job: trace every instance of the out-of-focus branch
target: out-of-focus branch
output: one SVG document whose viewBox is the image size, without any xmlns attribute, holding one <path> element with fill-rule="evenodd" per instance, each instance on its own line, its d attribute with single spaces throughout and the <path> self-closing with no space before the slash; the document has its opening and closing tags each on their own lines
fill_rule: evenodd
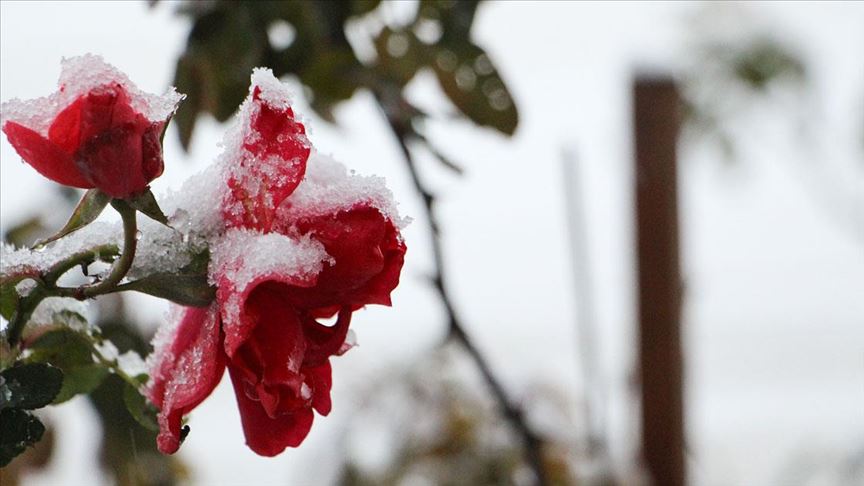
<svg viewBox="0 0 864 486">
<path fill-rule="evenodd" d="M 409 104 L 398 93 L 388 92 L 376 92 L 376 99 L 401 150 L 415 188 L 422 198 L 426 215 L 430 228 L 430 239 L 435 263 L 431 280 L 445 309 L 449 328 L 448 339 L 453 339 L 461 344 L 478 367 L 484 379 L 502 410 L 503 416 L 522 440 L 525 450 L 525 458 L 535 476 L 537 486 L 546 486 L 548 482 L 544 467 L 542 453 L 542 442 L 528 425 L 523 410 L 510 400 L 504 388 L 493 372 L 488 362 L 467 333 L 453 306 L 445 284 L 445 269 L 439 224 L 434 209 L 436 198 L 424 184 L 420 177 L 416 163 L 408 147 L 408 140 L 415 136 L 409 118 L 400 115 L 406 111 L 400 108 Z"/>
</svg>

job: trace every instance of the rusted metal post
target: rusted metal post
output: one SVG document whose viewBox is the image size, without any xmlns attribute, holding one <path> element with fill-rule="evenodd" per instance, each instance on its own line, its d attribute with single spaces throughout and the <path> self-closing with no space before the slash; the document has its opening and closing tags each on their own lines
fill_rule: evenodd
<svg viewBox="0 0 864 486">
<path fill-rule="evenodd" d="M 646 468 L 655 486 L 683 486 L 686 482 L 684 451 L 683 368 L 680 322 L 681 296 L 677 199 L 676 150 L 679 128 L 679 96 L 675 84 L 670 78 L 637 78 L 634 88 L 635 170 L 636 230 L 638 253 L 639 361 L 641 388 L 642 434 L 642 450 Z"/>
</svg>

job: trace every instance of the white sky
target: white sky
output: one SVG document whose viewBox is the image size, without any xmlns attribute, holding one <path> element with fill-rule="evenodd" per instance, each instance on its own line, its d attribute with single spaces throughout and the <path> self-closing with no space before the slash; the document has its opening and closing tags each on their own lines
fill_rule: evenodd
<svg viewBox="0 0 864 486">
<path fill-rule="evenodd" d="M 682 149 L 681 208 L 687 302 L 685 306 L 691 470 L 695 484 L 785 484 L 781 475 L 802 457 L 819 457 L 821 466 L 832 466 L 864 445 L 864 225 L 864 168 L 860 139 L 864 96 L 864 3 L 726 5 L 751 20 L 724 24 L 722 11 L 711 14 L 707 23 L 744 35 L 751 28 L 765 29 L 794 45 L 815 73 L 812 96 L 801 103 L 811 123 L 809 143 L 799 143 L 790 108 L 778 104 L 755 108 L 737 128 L 743 158 L 730 167 L 704 146 Z M 479 13 L 475 39 L 489 50 L 521 108 L 521 126 L 512 140 L 457 122 L 430 123 L 430 137 L 468 172 L 459 180 L 430 163 L 424 172 L 438 192 L 453 296 L 473 335 L 515 395 L 536 381 L 552 383 L 578 396 L 573 296 L 561 174 L 561 149 L 572 149 L 579 158 L 601 363 L 607 384 L 609 433 L 618 462 L 628 460 L 637 424 L 627 403 L 633 319 L 629 82 L 634 68 L 679 69 L 684 66 L 699 4 L 507 3 L 485 5 Z M 335 361 L 334 414 L 317 422 L 305 446 L 274 459 L 259 458 L 246 449 L 228 380 L 191 417 L 193 432 L 181 452 L 200 484 L 317 484 L 301 473 L 328 451 L 341 448 L 334 443 L 359 388 L 408 363 L 442 337 L 441 313 L 424 280 L 431 263 L 422 214 L 396 149 L 369 97 L 361 92 L 336 112 L 342 128 L 325 125 L 300 103 L 298 111 L 307 115 L 312 142 L 359 172 L 385 175 L 405 213 L 418 219 L 406 232 L 409 256 L 392 309 L 371 308 L 358 314 L 354 326 L 362 346 Z M 161 91 L 169 81 L 189 27 L 165 5 L 152 10 L 133 2 L 53 3 L 1 2 L 0 9 L 0 99 L 42 97 L 54 90 L 61 57 L 93 51 L 124 71 L 144 90 Z M 0 142 L 0 230 L 11 227 L 46 197 L 52 184 L 24 165 L 6 142 Z M 85 403 L 78 399 L 53 411 L 61 417 L 76 417 L 60 424 L 61 467 L 31 480 L 35 484 L 82 484 L 93 462 L 81 441 L 94 442 Z M 183 155 L 172 132 L 166 138 L 166 171 L 153 188 L 176 187 L 215 157 L 223 127 L 206 120 L 197 126 L 191 154 Z M 422 76 L 410 89 L 417 102 L 440 110 L 441 96 L 431 76 Z M 142 320 L 155 324 L 164 311 L 161 303 L 139 298 Z"/>
</svg>

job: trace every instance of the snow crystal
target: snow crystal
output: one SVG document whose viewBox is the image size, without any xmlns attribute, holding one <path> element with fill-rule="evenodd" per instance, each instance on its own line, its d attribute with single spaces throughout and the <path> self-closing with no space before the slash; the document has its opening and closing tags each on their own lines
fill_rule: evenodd
<svg viewBox="0 0 864 486">
<path fill-rule="evenodd" d="M 38 249 L 21 248 L 17 249 L 9 245 L 3 245 L 0 249 L 0 275 L 6 275 L 33 270 L 41 272 L 46 271 L 56 264 L 72 255 L 98 246 L 107 244 L 120 245 L 122 231 L 118 225 L 99 222 L 95 222 L 67 236 Z"/>
<path fill-rule="evenodd" d="M 30 100 L 13 99 L 0 105 L 0 126 L 7 121 L 14 121 L 47 136 L 48 129 L 58 113 L 71 104 L 75 99 L 96 87 L 111 83 L 117 83 L 123 86 L 129 94 L 132 107 L 151 121 L 163 121 L 174 113 L 178 104 L 184 97 L 172 87 L 162 96 L 146 93 L 137 88 L 124 73 L 107 63 L 99 56 L 90 54 L 65 59 L 61 60 L 61 73 L 58 83 L 59 91 L 49 96 Z"/>
<path fill-rule="evenodd" d="M 321 243 L 307 236 L 297 239 L 277 233 L 260 233 L 256 231 L 244 229 L 231 229 L 210 247 L 211 255 L 209 274 L 210 284 L 219 285 L 221 278 L 228 278 L 235 289 L 243 289 L 256 278 L 265 275 L 284 275 L 301 280 L 307 280 L 317 275 L 323 267 L 323 262 L 334 263 Z"/>
<path fill-rule="evenodd" d="M 225 227 L 221 211 L 222 198 L 226 188 L 225 177 L 217 163 L 199 173 L 188 178 L 177 191 L 168 191 L 160 201 L 161 207 L 169 217 L 169 224 L 181 234 L 186 242 L 199 249 L 207 248 L 207 240 L 220 234 Z"/>
<path fill-rule="evenodd" d="M 151 341 L 153 350 L 147 357 L 145 363 L 145 367 L 151 371 L 149 382 L 147 386 L 151 386 L 153 382 L 156 378 L 155 374 L 162 366 L 162 362 L 168 359 L 173 359 L 170 355 L 170 348 L 184 314 L 187 308 L 176 304 L 172 304 L 158 329 Z"/>
<path fill-rule="evenodd" d="M 260 89 L 259 98 L 273 108 L 281 110 L 288 109 L 293 102 L 291 93 L 286 84 L 282 83 L 273 74 L 271 69 L 258 67 L 254 69 L 251 78 L 251 85 L 256 86 Z"/>
<path fill-rule="evenodd" d="M 233 229 L 211 247 L 211 259 L 208 271 L 210 284 L 221 286 L 220 290 L 227 290 L 227 299 L 221 303 L 223 316 L 240 316 L 243 293 L 254 280 L 269 277 L 277 277 L 298 284 L 310 281 L 322 270 L 324 261 L 333 262 L 321 243 L 308 237 L 297 239 L 277 233 L 264 234 L 245 229 Z M 237 327 L 232 327 L 227 333 L 235 332 Z"/>
<path fill-rule="evenodd" d="M 392 193 L 386 186 L 385 179 L 377 176 L 362 176 L 347 170 L 345 166 L 326 155 L 314 151 L 309 158 L 305 178 L 293 193 L 280 207 L 279 218 L 285 220 L 293 220 L 330 214 L 349 209 L 359 204 L 366 204 L 377 209 L 400 229 L 410 223 L 410 219 L 400 217 Z"/>
</svg>

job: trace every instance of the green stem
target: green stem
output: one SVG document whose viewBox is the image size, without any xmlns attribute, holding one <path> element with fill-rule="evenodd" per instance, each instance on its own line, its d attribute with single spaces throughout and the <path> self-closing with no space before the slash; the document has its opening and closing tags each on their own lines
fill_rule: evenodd
<svg viewBox="0 0 864 486">
<path fill-rule="evenodd" d="M 17 356 L 17 347 L 21 337 L 24 328 L 37 306 L 48 294 L 43 286 L 37 285 L 26 297 L 20 300 L 14 313 L 9 323 L 7 331 L 8 341 L 13 353 Z"/>
<path fill-rule="evenodd" d="M 110 244 L 105 244 L 75 253 L 51 267 L 44 275 L 43 279 L 46 284 L 53 287 L 62 275 L 79 265 L 92 263 L 107 256 L 115 257 L 120 254 L 119 249 L 116 245 Z"/>
<path fill-rule="evenodd" d="M 125 277 L 132 265 L 136 252 L 138 235 L 137 230 L 136 210 L 131 207 L 125 202 L 121 200 L 113 200 L 112 205 L 120 214 L 123 222 L 124 232 L 124 242 L 123 251 L 119 259 L 115 262 L 110 274 L 103 280 L 95 285 L 79 288 L 80 298 L 91 298 L 111 291 Z"/>
<path fill-rule="evenodd" d="M 56 282 L 62 275 L 79 264 L 91 262 L 103 255 L 118 252 L 115 245 L 102 245 L 76 253 L 56 264 L 40 280 L 36 280 L 37 285 L 27 296 L 20 300 L 14 315 L 10 321 L 7 333 L 7 339 L 14 352 L 21 338 L 23 330 L 39 303 L 46 298 L 51 296 L 70 297 L 82 300 L 113 292 L 128 272 L 134 260 L 137 246 L 137 227 L 136 210 L 121 200 L 113 200 L 112 205 L 121 214 L 124 230 L 124 246 L 120 258 L 116 260 L 108 277 L 94 285 L 75 288 L 57 287 Z"/>
</svg>

